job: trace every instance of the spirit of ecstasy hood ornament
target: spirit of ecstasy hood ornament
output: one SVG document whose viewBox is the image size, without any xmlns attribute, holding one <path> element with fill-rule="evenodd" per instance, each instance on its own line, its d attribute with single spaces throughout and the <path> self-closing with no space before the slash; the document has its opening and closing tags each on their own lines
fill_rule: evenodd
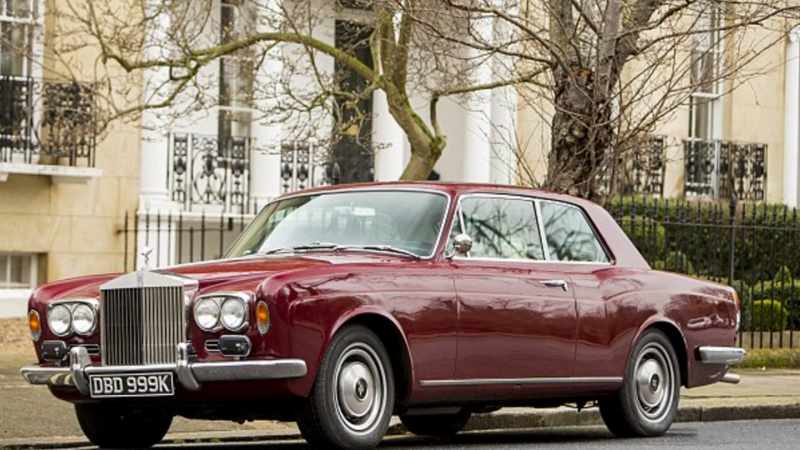
<svg viewBox="0 0 800 450">
<path fill-rule="evenodd" d="M 150 256 L 154 249 L 150 247 L 146 246 L 142 249 L 142 250 L 140 254 L 143 258 L 143 265 L 141 266 L 140 271 L 149 271 L 150 269 L 149 264 Z"/>
</svg>

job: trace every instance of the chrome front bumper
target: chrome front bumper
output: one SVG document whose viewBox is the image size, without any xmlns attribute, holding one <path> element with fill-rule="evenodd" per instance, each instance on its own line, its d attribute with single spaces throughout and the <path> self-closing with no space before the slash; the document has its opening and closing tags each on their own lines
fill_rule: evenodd
<svg viewBox="0 0 800 450">
<path fill-rule="evenodd" d="M 182 387 L 193 392 L 199 390 L 202 382 L 280 379 L 301 377 L 307 375 L 307 368 L 304 360 L 294 359 L 206 362 L 191 362 L 189 356 L 189 344 L 182 343 L 177 346 L 178 360 L 176 364 L 167 364 L 136 366 L 93 366 L 86 348 L 74 346 L 70 351 L 70 367 L 41 367 L 36 365 L 23 367 L 20 372 L 27 382 L 36 385 L 75 386 L 83 395 L 89 395 L 89 374 L 128 374 L 140 372 L 173 371 Z"/>
<path fill-rule="evenodd" d="M 717 364 L 732 365 L 740 363 L 743 361 L 746 353 L 744 349 L 733 347 L 721 347 L 705 346 L 699 348 L 699 356 L 702 363 L 709 364 Z"/>
</svg>

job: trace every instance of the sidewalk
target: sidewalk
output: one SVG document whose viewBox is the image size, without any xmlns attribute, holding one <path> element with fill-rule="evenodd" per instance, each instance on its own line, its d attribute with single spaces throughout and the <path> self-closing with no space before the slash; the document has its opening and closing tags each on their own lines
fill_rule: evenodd
<svg viewBox="0 0 800 450">
<path fill-rule="evenodd" d="M 742 381 L 739 385 L 719 384 L 682 391 L 678 422 L 699 422 L 766 419 L 800 419 L 800 370 L 740 370 Z M 88 445 L 88 441 L 82 436 L 70 405 L 52 398 L 46 388 L 27 386 L 21 378 L 16 379 L 7 371 L 0 371 L 0 415 L 3 419 L 0 425 L 0 448 L 64 448 Z M 294 424 L 264 421 L 239 425 L 229 422 L 191 421 L 177 417 L 166 440 L 187 442 L 208 441 L 250 441 L 299 439 L 299 433 Z M 474 415 L 466 430 L 510 429 L 587 425 L 602 425 L 597 408 L 580 411 L 563 407 L 558 409 L 539 410 L 524 408 L 508 408 L 489 414 Z M 390 433 L 399 434 L 405 432 L 395 417 Z M 4 360 L 0 366 L 7 366 L 10 361 Z"/>
</svg>

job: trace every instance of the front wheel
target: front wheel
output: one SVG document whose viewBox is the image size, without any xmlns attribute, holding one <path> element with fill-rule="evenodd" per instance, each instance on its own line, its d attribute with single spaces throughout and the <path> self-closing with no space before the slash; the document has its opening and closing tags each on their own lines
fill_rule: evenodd
<svg viewBox="0 0 800 450">
<path fill-rule="evenodd" d="M 600 411 L 605 424 L 612 433 L 620 437 L 641 437 L 662 435 L 669 429 L 677 414 L 680 388 L 680 379 L 678 361 L 671 342 L 665 334 L 658 330 L 648 330 L 638 340 L 630 355 L 621 389 L 614 395 L 600 402 Z"/>
<path fill-rule="evenodd" d="M 390 359 L 380 339 L 368 328 L 361 326 L 348 326 L 337 333 L 332 340 L 321 362 L 312 391 L 300 409 L 298 415 L 298 425 L 303 436 L 313 448 L 363 450 L 375 448 L 386 433 L 393 410 L 394 398 L 394 384 Z"/>
<path fill-rule="evenodd" d="M 101 448 L 116 449 L 149 448 L 161 441 L 171 426 L 172 416 L 166 415 L 159 411 L 138 410 L 114 405 L 92 404 L 75 404 L 76 415 L 82 431 L 91 442 Z"/>
</svg>

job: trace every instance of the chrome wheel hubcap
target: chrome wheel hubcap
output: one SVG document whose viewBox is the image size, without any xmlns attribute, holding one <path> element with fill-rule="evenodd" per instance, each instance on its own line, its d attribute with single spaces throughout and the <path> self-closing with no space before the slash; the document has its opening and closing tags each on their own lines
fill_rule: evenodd
<svg viewBox="0 0 800 450">
<path fill-rule="evenodd" d="M 360 343 L 355 343 L 346 348 L 337 362 L 335 373 L 334 388 L 335 403 L 339 420 L 350 430 L 358 434 L 368 434 L 377 427 L 385 413 L 386 405 L 386 374 L 383 366 L 378 356 L 370 346 Z"/>
<path fill-rule="evenodd" d="M 670 411 L 674 394 L 675 370 L 666 350 L 659 344 L 653 343 L 644 348 L 637 362 L 635 370 L 635 381 L 637 401 L 639 409 L 645 418 L 650 421 L 661 421 Z"/>
</svg>

